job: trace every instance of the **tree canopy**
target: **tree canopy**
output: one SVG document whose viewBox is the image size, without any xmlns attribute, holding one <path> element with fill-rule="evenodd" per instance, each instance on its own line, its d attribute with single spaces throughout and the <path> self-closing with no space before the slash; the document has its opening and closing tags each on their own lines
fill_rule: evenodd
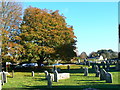
<svg viewBox="0 0 120 90">
<path fill-rule="evenodd" d="M 45 9 L 40 9 L 35 7 L 31 7 L 31 5 L 29 8 L 25 9 L 22 23 L 20 28 L 21 32 L 19 36 L 19 43 L 24 46 L 25 52 L 22 57 L 25 59 L 25 57 L 28 61 L 37 60 L 41 63 L 45 60 L 49 58 L 49 59 L 52 58 L 66 59 L 69 58 L 69 59 L 75 56 L 76 55 L 74 51 L 75 47 L 75 39 L 76 37 L 74 36 L 73 27 L 68 25 L 67 24 L 63 15 L 60 15 L 58 10 L 54 11 Z"/>
</svg>

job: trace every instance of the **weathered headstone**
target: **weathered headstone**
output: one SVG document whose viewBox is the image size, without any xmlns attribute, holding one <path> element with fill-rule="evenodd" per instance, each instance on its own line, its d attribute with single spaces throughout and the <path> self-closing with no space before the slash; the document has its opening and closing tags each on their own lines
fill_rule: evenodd
<svg viewBox="0 0 120 90">
<path fill-rule="evenodd" d="M 100 71 L 98 71 L 97 70 L 96 75 L 95 77 L 99 77 L 100 75 Z"/>
<path fill-rule="evenodd" d="M 90 67 L 90 62 L 88 60 L 88 67 Z"/>
<path fill-rule="evenodd" d="M 116 65 L 116 70 L 120 70 L 120 60 L 117 60 Z"/>
<path fill-rule="evenodd" d="M 4 83 L 3 72 L 1 72 L 1 84 L 4 85 Z"/>
<path fill-rule="evenodd" d="M 68 64 L 67 69 L 70 70 L 70 65 L 69 66 Z"/>
<path fill-rule="evenodd" d="M 54 72 L 54 82 L 58 82 L 58 73 L 56 69 Z"/>
<path fill-rule="evenodd" d="M 7 83 L 7 75 L 3 70 L 3 82 L 6 83 Z"/>
<path fill-rule="evenodd" d="M 112 83 L 112 74 L 110 73 L 106 73 L 106 83 Z"/>
<path fill-rule="evenodd" d="M 103 69 L 101 69 L 100 72 L 100 80 L 106 80 L 106 74 L 107 72 Z"/>
<path fill-rule="evenodd" d="M 56 66 L 53 66 L 53 73 L 56 69 L 57 70 Z"/>
<path fill-rule="evenodd" d="M 93 64 L 92 64 L 92 68 L 93 70 L 95 65 Z"/>
<path fill-rule="evenodd" d="M 95 68 L 95 72 L 99 71 L 99 69 L 97 65 L 95 65 L 94 70 Z"/>
<path fill-rule="evenodd" d="M 12 78 L 14 78 L 14 70 L 12 70 Z"/>
<path fill-rule="evenodd" d="M 34 71 L 32 71 L 32 77 L 34 77 Z"/>
<path fill-rule="evenodd" d="M 84 76 L 88 76 L 88 68 L 85 67 L 84 70 Z"/>
<path fill-rule="evenodd" d="M 48 77 L 48 73 L 49 75 L 48 71 L 44 71 L 45 75 L 45 79 L 49 78 Z"/>
<path fill-rule="evenodd" d="M 52 86 L 52 78 L 50 74 L 48 74 L 48 81 L 47 79 L 48 83 L 48 88 L 51 88 Z"/>
<path fill-rule="evenodd" d="M 107 61 L 106 66 L 107 71 L 109 71 L 110 65 L 109 61 L 108 63 Z"/>
</svg>

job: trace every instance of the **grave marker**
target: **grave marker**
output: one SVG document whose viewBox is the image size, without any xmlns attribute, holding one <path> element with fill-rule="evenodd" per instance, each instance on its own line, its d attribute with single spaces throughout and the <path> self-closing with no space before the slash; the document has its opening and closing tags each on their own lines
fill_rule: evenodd
<svg viewBox="0 0 120 90">
<path fill-rule="evenodd" d="M 54 72 L 54 82 L 58 82 L 58 73 L 56 69 Z"/>
<path fill-rule="evenodd" d="M 106 75 L 106 83 L 112 83 L 112 74 L 107 72 Z"/>
<path fill-rule="evenodd" d="M 88 76 L 88 68 L 85 67 L 84 70 L 84 76 Z"/>
<path fill-rule="evenodd" d="M 48 71 L 44 71 L 46 80 L 48 77 L 48 73 L 49 75 Z"/>
<path fill-rule="evenodd" d="M 52 78 L 50 74 L 48 74 L 48 81 L 47 79 L 48 83 L 48 88 L 51 88 L 52 86 Z"/>
</svg>

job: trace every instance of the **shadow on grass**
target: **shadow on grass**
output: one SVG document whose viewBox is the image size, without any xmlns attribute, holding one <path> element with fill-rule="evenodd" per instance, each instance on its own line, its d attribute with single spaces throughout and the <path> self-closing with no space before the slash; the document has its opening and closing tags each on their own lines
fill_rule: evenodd
<svg viewBox="0 0 120 90">
<path fill-rule="evenodd" d="M 26 89 L 33 90 L 63 90 L 61 89 L 66 90 L 74 90 L 72 89 L 79 90 L 114 90 L 112 89 L 116 90 L 120 90 L 120 86 L 119 85 L 115 85 L 107 84 L 108 85 L 102 84 L 94 84 L 92 85 L 85 85 L 75 86 L 71 86 L 63 85 L 53 86 L 50 88 L 48 88 L 48 87 L 44 85 L 45 86 L 27 86 L 25 85 L 26 88 L 9 88 L 9 90 L 18 90 L 20 89 L 25 90 L 23 89 L 28 90 Z M 6 90 L 8 89 L 4 89 L 2 90 Z"/>
</svg>

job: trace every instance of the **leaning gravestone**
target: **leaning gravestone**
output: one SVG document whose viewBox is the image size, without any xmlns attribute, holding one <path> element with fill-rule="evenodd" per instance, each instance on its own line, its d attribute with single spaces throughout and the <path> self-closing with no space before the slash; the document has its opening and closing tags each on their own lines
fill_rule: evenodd
<svg viewBox="0 0 120 90">
<path fill-rule="evenodd" d="M 103 69 L 101 69 L 100 72 L 100 80 L 106 80 L 106 74 L 107 72 Z"/>
<path fill-rule="evenodd" d="M 54 82 L 58 82 L 58 73 L 56 69 L 54 72 Z"/>
<path fill-rule="evenodd" d="M 45 79 L 49 78 L 48 77 L 48 71 L 44 71 L 45 75 Z"/>
<path fill-rule="evenodd" d="M 50 74 L 48 74 L 48 88 L 51 88 L 52 86 L 52 78 Z"/>
<path fill-rule="evenodd" d="M 112 83 L 112 74 L 107 72 L 106 75 L 106 83 Z"/>
<path fill-rule="evenodd" d="M 88 76 L 88 68 L 85 67 L 84 70 L 84 76 Z"/>
</svg>

